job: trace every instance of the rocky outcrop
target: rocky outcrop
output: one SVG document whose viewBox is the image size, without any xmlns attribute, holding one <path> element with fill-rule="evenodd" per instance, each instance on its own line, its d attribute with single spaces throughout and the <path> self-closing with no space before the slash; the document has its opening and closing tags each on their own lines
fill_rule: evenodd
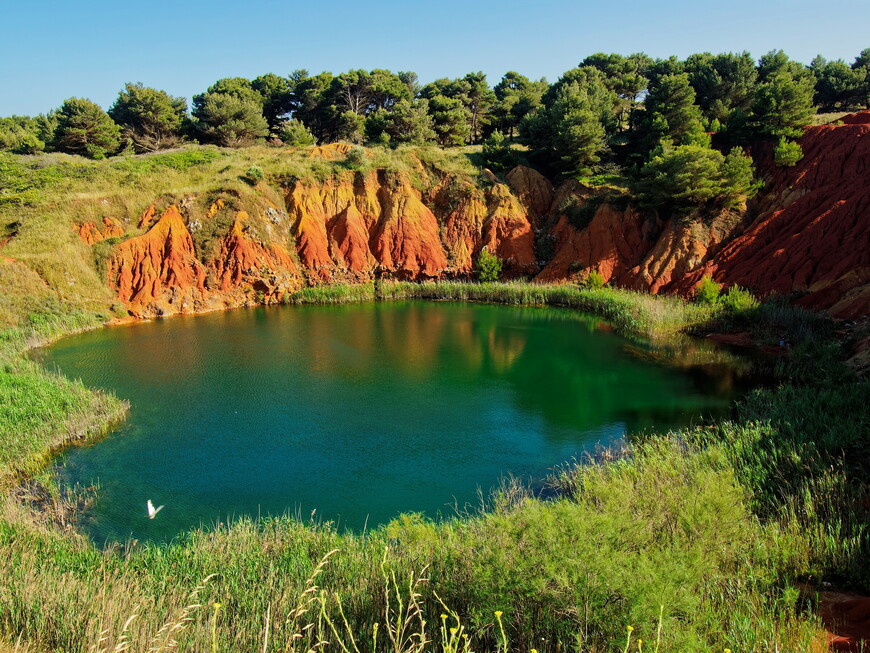
<svg viewBox="0 0 870 653">
<path fill-rule="evenodd" d="M 533 227 L 538 230 L 544 228 L 549 218 L 554 196 L 554 188 L 551 182 L 538 172 L 525 166 L 517 166 L 507 174 L 506 178 L 510 188 L 524 209 Z"/>
<path fill-rule="evenodd" d="M 232 228 L 224 235 L 214 256 L 205 264 L 199 259 L 187 222 L 178 205 L 171 205 L 145 234 L 125 241 L 117 247 L 108 263 L 108 281 L 131 314 L 137 317 L 152 317 L 172 314 L 197 312 L 262 303 L 275 303 L 301 286 L 302 278 L 296 262 L 288 250 L 275 243 L 267 244 L 248 234 L 245 225 L 250 216 L 244 211 L 236 212 Z"/>
<path fill-rule="evenodd" d="M 537 272 L 535 249 L 535 236 L 530 222 L 518 199 L 511 193 L 509 187 L 504 184 L 497 183 L 492 186 L 487 195 L 488 214 L 483 224 L 482 231 L 481 248 L 485 247 L 504 261 L 507 271 L 516 274 L 529 274 Z"/>
<path fill-rule="evenodd" d="M 372 236 L 372 252 L 382 269 L 398 278 L 422 279 L 440 277 L 447 268 L 447 258 L 440 240 L 438 220 L 429 208 L 423 204 L 420 194 L 412 187 L 407 177 L 401 176 L 391 180 L 385 174 L 378 190 L 378 197 L 381 211 Z"/>
<path fill-rule="evenodd" d="M 503 259 L 505 276 L 526 276 L 545 283 L 580 278 L 595 270 L 610 284 L 638 290 L 689 294 L 706 273 L 725 284 L 738 284 L 758 293 L 803 293 L 797 302 L 845 318 L 870 314 L 870 189 L 863 181 L 870 170 L 870 111 L 844 118 L 841 124 L 808 128 L 800 143 L 805 156 L 794 168 L 776 168 L 770 152 L 759 158 L 758 169 L 768 183 L 748 209 L 696 214 L 664 222 L 635 208 L 615 189 L 594 189 L 570 180 L 555 188 L 535 170 L 517 166 L 503 182 L 491 174 L 482 180 L 461 174 L 440 172 L 420 161 L 403 171 L 381 170 L 358 172 L 339 166 L 325 180 L 294 180 L 281 189 L 281 197 L 261 183 L 245 193 L 230 190 L 200 206 L 196 197 L 185 197 L 159 215 L 155 204 L 145 210 L 138 223 L 145 232 L 118 245 L 108 263 L 109 282 L 134 315 L 147 316 L 277 301 L 303 283 L 360 282 L 382 277 L 417 280 L 471 275 L 475 259 L 484 247 Z M 81 239 L 90 244 L 125 233 L 119 221 L 105 217 L 101 226 L 88 222 L 76 228 Z M 334 161 L 348 155 L 351 146 L 333 145 L 312 150 L 310 155 Z"/>
<path fill-rule="evenodd" d="M 299 288 L 301 277 L 294 260 L 287 250 L 276 244 L 269 245 L 255 240 L 245 233 L 244 221 L 249 217 L 247 213 L 239 211 L 231 230 L 221 242 L 219 251 L 209 264 L 207 277 L 210 295 L 219 295 L 222 302 L 226 305 L 238 306 L 250 303 L 277 303 L 285 295 Z"/>
<path fill-rule="evenodd" d="M 480 249 L 486 247 L 505 260 L 506 270 L 516 274 L 536 273 L 534 234 L 525 209 L 505 184 L 496 184 L 485 192 L 467 179 L 449 175 L 441 179 L 424 195 L 415 188 L 407 174 L 373 170 L 369 173 L 342 173 L 322 182 L 298 181 L 288 189 L 285 198 L 300 261 L 312 277 L 320 281 L 371 279 L 375 274 L 404 279 L 425 279 L 468 274 Z"/>
<path fill-rule="evenodd" d="M 586 227 L 577 230 L 563 214 L 552 231 L 557 251 L 537 280 L 554 281 L 569 278 L 578 270 L 596 270 L 614 284 L 639 290 L 690 294 L 703 276 L 710 275 L 721 284 L 745 286 L 758 295 L 802 293 L 797 303 L 811 308 L 828 310 L 836 318 L 855 318 L 870 313 L 870 185 L 865 182 L 870 169 L 870 111 L 844 117 L 841 123 L 807 128 L 799 142 L 805 157 L 793 168 L 776 167 L 769 151 L 757 161 L 759 173 L 768 182 L 743 215 L 749 217 L 748 225 L 737 212 L 725 212 L 712 216 L 693 216 L 661 227 L 607 207 L 604 203 Z M 560 187 L 552 205 L 560 206 L 559 195 L 588 200 L 589 196 L 582 188 L 565 193 Z"/>
<path fill-rule="evenodd" d="M 569 278 L 574 273 L 580 270 L 588 271 L 593 270 L 601 274 L 605 282 L 624 284 L 626 273 L 640 263 L 649 246 L 644 233 L 646 226 L 646 219 L 634 209 L 619 210 L 610 203 L 603 203 L 598 208 L 586 229 L 579 230 L 572 225 L 567 215 L 561 214 L 553 231 L 556 247 L 554 256 L 535 280 L 543 282 L 551 282 Z"/>
<path fill-rule="evenodd" d="M 353 146 L 345 143 L 332 143 L 324 145 L 310 148 L 309 155 L 312 158 L 321 158 L 328 161 L 335 161 L 344 159 L 353 148 Z"/>
<path fill-rule="evenodd" d="M 451 175 L 443 179 L 429 194 L 427 199 L 429 204 L 440 218 L 442 225 L 441 237 L 448 259 L 447 273 L 453 275 L 463 275 L 471 273 L 475 259 L 480 249 L 483 224 L 487 217 L 488 211 L 484 194 L 476 185 L 465 179 Z"/>
<path fill-rule="evenodd" d="M 285 199 L 301 264 L 317 279 L 327 281 L 333 278 L 338 268 L 363 276 L 375 266 L 368 243 L 368 225 L 364 224 L 377 218 L 366 207 L 377 206 L 377 199 L 367 195 L 368 185 L 365 180 L 358 184 L 345 175 L 331 178 L 321 183 L 308 180 L 295 182 L 287 191 Z M 328 229 L 331 222 L 337 237 L 335 248 L 331 248 Z M 333 249 L 342 253 L 338 260 L 333 258 Z"/>
<path fill-rule="evenodd" d="M 195 311 L 202 301 L 205 293 L 205 268 L 197 258 L 192 238 L 178 207 L 172 204 L 163 214 L 154 226 L 144 235 L 127 240 L 118 246 L 108 263 L 108 279 L 111 286 L 133 315 L 142 317 Z"/>
<path fill-rule="evenodd" d="M 698 281 L 703 274 L 710 274 L 719 282 L 744 286 L 758 293 L 807 293 L 797 302 L 807 307 L 827 310 L 836 317 L 851 318 L 870 313 L 870 185 L 866 182 L 870 167 L 870 111 L 843 118 L 843 125 L 826 125 L 808 128 L 799 142 L 804 153 L 803 159 L 794 168 L 775 168 L 769 155 L 758 167 L 769 176 L 770 183 L 757 202 L 758 215 L 743 233 L 730 242 L 698 272 L 682 281 L 679 287 L 684 290 Z"/>
<path fill-rule="evenodd" d="M 701 268 L 716 252 L 723 242 L 733 234 L 740 224 L 740 214 L 728 211 L 724 211 L 712 216 L 690 216 L 684 219 L 669 221 L 651 248 L 636 267 L 628 271 L 622 278 L 621 285 L 632 289 L 648 291 L 654 293 L 671 291 L 673 285 Z"/>
<path fill-rule="evenodd" d="M 138 228 L 146 228 L 151 226 L 157 213 L 156 206 L 152 204 L 142 214 L 138 223 Z"/>
<path fill-rule="evenodd" d="M 85 222 L 77 228 L 77 232 L 82 241 L 89 245 L 111 238 L 123 237 L 124 233 L 123 227 L 119 221 L 110 217 L 104 217 L 102 220 L 103 227 L 101 230 L 94 222 Z"/>
</svg>

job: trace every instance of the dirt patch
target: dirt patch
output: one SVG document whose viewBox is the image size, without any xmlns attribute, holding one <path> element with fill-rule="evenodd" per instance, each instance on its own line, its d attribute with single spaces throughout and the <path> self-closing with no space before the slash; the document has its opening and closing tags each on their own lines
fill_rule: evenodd
<svg viewBox="0 0 870 653">
<path fill-rule="evenodd" d="M 829 650 L 838 652 L 851 653 L 857 653 L 870 649 L 870 597 L 849 593 L 833 591 L 824 591 L 819 594 L 818 612 L 827 632 L 827 642 Z"/>
</svg>

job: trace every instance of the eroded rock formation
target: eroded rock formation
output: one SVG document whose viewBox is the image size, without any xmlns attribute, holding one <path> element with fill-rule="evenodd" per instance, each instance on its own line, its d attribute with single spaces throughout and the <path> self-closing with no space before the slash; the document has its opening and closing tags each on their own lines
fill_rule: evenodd
<svg viewBox="0 0 870 653">
<path fill-rule="evenodd" d="M 851 318 L 870 313 L 870 120 L 870 111 L 843 118 L 841 125 L 825 125 L 808 128 L 799 142 L 804 153 L 803 159 L 794 168 L 775 168 L 769 155 L 759 167 L 770 176 L 770 185 L 757 202 L 757 216 L 742 234 L 732 240 L 698 272 L 685 280 L 679 288 L 684 289 L 705 274 L 711 274 L 716 281 L 744 286 L 762 293 L 808 293 L 797 302 L 810 308 L 827 309 L 834 317 Z"/>
<path fill-rule="evenodd" d="M 178 207 L 172 204 L 163 214 L 157 222 L 146 234 L 126 240 L 118 246 L 108 264 L 108 281 L 132 314 L 143 317 L 181 312 L 194 312 L 201 304 L 205 290 L 205 266 L 197 259 L 192 238 Z"/>
<path fill-rule="evenodd" d="M 78 227 L 77 232 L 82 241 L 89 245 L 111 238 L 122 237 L 124 234 L 124 229 L 119 221 L 110 217 L 104 217 L 102 220 L 103 227 L 101 230 L 94 222 L 86 222 Z"/>
<path fill-rule="evenodd" d="M 524 276 L 544 283 L 570 280 L 597 270 L 612 285 L 653 292 L 690 292 L 706 273 L 725 284 L 739 284 L 759 294 L 803 292 L 799 303 L 846 318 L 870 313 L 870 186 L 865 181 L 870 168 L 870 111 L 846 117 L 841 124 L 808 128 L 800 142 L 805 157 L 794 168 L 777 168 L 769 152 L 757 162 L 766 186 L 748 208 L 665 221 L 573 180 L 556 187 L 534 170 L 517 166 L 502 183 L 492 175 L 482 182 L 456 173 L 439 173 L 423 165 L 406 172 L 380 170 L 361 172 L 338 168 L 326 180 L 290 180 L 269 200 L 259 186 L 253 189 L 256 207 L 243 209 L 241 196 L 228 194 L 201 206 L 189 196 L 161 212 L 152 204 L 137 221 L 143 233 L 117 245 L 108 265 L 109 283 L 134 316 L 149 316 L 277 301 L 303 284 L 343 281 L 360 282 L 382 277 L 418 280 L 470 276 L 476 256 L 485 247 L 504 260 L 506 276 Z M 125 233 L 119 221 L 106 217 L 101 228 L 90 222 L 77 227 L 81 239 L 89 244 Z M 332 160 L 348 154 L 348 145 L 312 149 L 312 155 Z"/>
</svg>

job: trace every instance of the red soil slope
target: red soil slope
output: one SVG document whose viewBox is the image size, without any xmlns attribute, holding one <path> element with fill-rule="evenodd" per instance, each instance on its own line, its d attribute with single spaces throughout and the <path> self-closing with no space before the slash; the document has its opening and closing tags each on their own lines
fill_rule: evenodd
<svg viewBox="0 0 870 653">
<path fill-rule="evenodd" d="M 231 231 L 222 240 L 219 252 L 210 263 L 208 272 L 215 280 L 213 290 L 228 296 L 241 293 L 242 297 L 235 297 L 235 301 L 226 302 L 231 305 L 240 305 L 245 303 L 245 291 L 249 288 L 259 295 L 258 299 L 262 302 L 269 303 L 280 301 L 282 295 L 296 290 L 300 284 L 300 276 L 295 262 L 287 250 L 275 244 L 267 245 L 252 239 L 245 233 L 244 222 L 249 216 L 241 210 L 237 215 Z"/>
<path fill-rule="evenodd" d="M 808 128 L 799 142 L 805 156 L 794 168 L 775 168 L 768 159 L 759 167 L 768 171 L 772 183 L 758 203 L 758 216 L 743 233 L 732 241 L 700 271 L 680 285 L 684 290 L 705 274 L 712 274 L 717 281 L 744 286 L 761 293 L 802 291 L 809 293 L 797 302 L 810 308 L 827 309 L 834 317 L 853 318 L 870 313 L 870 151 L 870 111 L 845 117 L 842 125 L 826 125 Z"/>
<path fill-rule="evenodd" d="M 163 214 L 157 223 L 144 235 L 130 239 L 120 244 L 109 261 L 108 272 L 109 283 L 132 314 L 140 317 L 195 310 L 196 303 L 201 300 L 205 291 L 205 268 L 196 258 L 193 241 L 178 207 L 172 204 Z"/>
<path fill-rule="evenodd" d="M 118 220 L 110 217 L 104 217 L 102 221 L 103 225 L 102 231 L 94 222 L 86 222 L 78 227 L 77 232 L 82 241 L 89 245 L 114 237 L 121 237 L 125 234 L 123 228 Z"/>
<path fill-rule="evenodd" d="M 829 650 L 846 653 L 859 653 L 870 647 L 870 598 L 836 592 L 821 592 L 819 606 L 819 614 L 828 632 L 827 641 Z"/>
<path fill-rule="evenodd" d="M 155 206 L 143 212 L 138 226 L 148 232 L 118 245 L 109 264 L 109 282 L 135 316 L 206 310 L 261 301 L 275 301 L 303 282 L 364 281 L 382 275 L 405 279 L 425 279 L 468 275 L 480 250 L 485 247 L 505 260 L 505 276 L 528 275 L 550 283 L 597 270 L 609 283 L 634 289 L 689 294 L 705 273 L 726 284 L 739 284 L 759 294 L 803 292 L 800 303 L 846 319 L 870 314 L 870 186 L 865 179 L 870 171 L 870 111 L 845 117 L 841 124 L 808 128 L 800 141 L 805 156 L 794 168 L 776 168 L 769 153 L 758 165 L 767 186 L 747 210 L 695 216 L 664 223 L 631 209 L 601 202 L 582 229 L 575 227 L 568 215 L 598 192 L 572 180 L 556 189 L 537 172 L 520 166 L 509 173 L 507 185 L 492 177 L 488 189 L 453 173 L 438 175 L 422 166 L 412 174 L 386 171 L 340 172 L 324 181 L 300 180 L 283 189 L 286 211 L 267 201 L 269 219 L 249 233 L 247 213 L 237 211 L 235 220 L 209 256 L 196 251 L 191 233 L 230 208 L 222 198 L 197 211 L 193 197 L 166 210 L 155 224 Z M 101 228 L 90 222 L 77 228 L 82 239 L 90 244 L 123 233 L 120 223 L 106 217 Z M 331 159 L 346 154 L 347 146 L 319 148 L 314 155 Z M 549 248 L 553 255 L 542 271 L 536 257 Z M 421 182 L 430 189 L 423 193 L 414 185 Z"/>
</svg>

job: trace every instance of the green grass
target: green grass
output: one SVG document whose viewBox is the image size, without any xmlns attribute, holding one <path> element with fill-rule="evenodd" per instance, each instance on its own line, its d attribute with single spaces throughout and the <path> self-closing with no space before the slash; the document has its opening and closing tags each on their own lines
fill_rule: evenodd
<svg viewBox="0 0 870 653">
<path fill-rule="evenodd" d="M 285 298 L 285 303 L 294 304 L 337 304 L 373 301 L 375 297 L 375 286 L 372 282 L 365 284 L 337 284 L 306 287 L 295 292 Z"/>
<path fill-rule="evenodd" d="M 329 524 L 303 523 L 287 518 L 241 522 L 209 532 L 194 531 L 169 546 L 133 545 L 102 553 L 76 535 L 42 527 L 25 507 L 6 497 L 0 517 L 0 611 L 0 633 L 52 650 L 84 651 L 104 637 L 103 651 L 128 639 L 134 650 L 146 650 L 165 625 L 181 624 L 173 636 L 188 650 L 263 650 L 305 650 L 326 639 L 333 650 L 368 648 L 376 635 L 379 649 L 394 648 L 388 641 L 417 633 L 438 649 L 450 644 L 450 630 L 441 628 L 441 616 L 467 636 L 472 650 L 496 650 L 502 639 L 496 611 L 512 650 L 623 651 L 629 624 L 634 641 L 658 642 L 660 651 L 811 651 L 818 633 L 818 622 L 794 587 L 797 580 L 833 580 L 861 585 L 867 549 L 866 515 L 842 513 L 848 483 L 858 482 L 866 452 L 860 436 L 867 428 L 866 385 L 844 383 L 824 393 L 787 387 L 753 396 L 742 406 L 739 420 L 682 433 L 651 436 L 597 463 L 566 467 L 553 477 L 558 499 L 543 501 L 508 483 L 476 510 L 441 524 L 408 514 L 365 536 L 337 533 Z M 4 411 L 0 420 L 4 468 L 32 472 L 41 452 L 80 434 L 94 434 L 121 405 L 19 359 L 27 344 L 95 323 L 82 313 L 34 315 L 27 330 L 21 327 L 4 332 L 7 366 L 0 382 Z M 625 333 L 666 336 L 710 319 L 709 307 L 612 290 L 506 284 L 380 282 L 376 284 L 323 286 L 304 289 L 286 298 L 295 304 L 418 298 L 568 306 L 608 317 Z M 313 581 L 307 584 L 321 559 L 336 548 Z M 194 601 L 189 593 L 213 573 Z"/>
<path fill-rule="evenodd" d="M 809 124 L 814 126 L 835 123 L 842 118 L 855 112 L 853 111 L 842 111 L 840 112 L 834 112 L 815 114 Z"/>
<path fill-rule="evenodd" d="M 870 383 L 855 381 L 849 383 L 798 387 L 786 386 L 773 390 L 757 390 L 740 406 L 740 422 L 701 434 L 700 442 L 713 441 L 723 446 L 736 471 L 738 480 L 750 493 L 752 511 L 766 522 L 779 524 L 794 542 L 803 541 L 805 548 L 794 567 L 803 573 L 870 590 L 870 530 L 870 506 L 867 502 L 867 480 L 870 475 L 870 409 L 867 405 Z"/>
<path fill-rule="evenodd" d="M 476 650 L 495 650 L 500 640 L 494 613 L 501 610 L 506 636 L 514 650 L 558 650 L 567 645 L 582 651 L 620 650 L 629 624 L 637 637 L 654 642 L 661 622 L 661 651 L 751 650 L 810 650 L 815 623 L 781 579 L 767 549 L 768 535 L 748 509 L 746 498 L 723 451 L 717 447 L 688 450 L 673 439 L 656 439 L 635 447 L 631 457 L 605 465 L 577 467 L 570 472 L 572 492 L 561 500 L 546 502 L 516 492 L 487 511 L 440 525 L 408 515 L 364 537 L 339 535 L 327 526 L 307 525 L 285 519 L 243 523 L 212 533 L 194 533 L 170 547 L 134 547 L 123 555 L 99 553 L 87 545 L 7 521 L 0 529 L 0 547 L 10 555 L 0 560 L 0 590 L 13 599 L 0 604 L 0 621 L 11 633 L 24 632 L 52 650 L 85 650 L 106 629 L 109 647 L 114 646 L 129 615 L 138 614 L 129 632 L 135 650 L 142 650 L 164 623 L 172 622 L 190 601 L 186 595 L 205 577 L 218 572 L 205 586 L 187 627 L 176 636 L 187 650 L 210 650 L 215 601 L 221 604 L 216 632 L 218 650 L 260 650 L 268 617 L 270 650 L 293 648 L 293 635 L 311 623 L 297 647 L 300 651 L 325 638 L 334 650 L 371 641 L 376 622 L 385 641 L 387 623 L 406 618 L 398 604 L 416 602 L 427 638 L 438 642 L 441 613 L 458 616 Z M 291 617 L 319 560 L 336 548 L 318 578 L 310 609 L 295 624 Z"/>
<path fill-rule="evenodd" d="M 584 288 L 572 285 L 547 285 L 522 282 L 502 283 L 472 283 L 447 281 L 418 283 L 402 282 L 383 282 L 380 286 L 380 296 L 385 299 L 440 299 L 460 301 L 477 301 L 518 305 L 549 305 L 566 307 L 595 314 L 611 322 L 617 331 L 624 335 L 655 339 L 666 339 L 690 328 L 709 322 L 715 314 L 710 308 L 672 297 L 654 297 L 647 294 L 609 288 Z"/>
<path fill-rule="evenodd" d="M 51 453 L 71 443 L 88 441 L 102 434 L 125 416 L 127 405 L 111 395 L 86 388 L 81 383 L 50 372 L 25 357 L 27 349 L 49 342 L 62 335 L 96 327 L 106 320 L 108 316 L 78 311 L 67 312 L 52 294 L 37 302 L 38 311 L 31 314 L 17 326 L 0 330 L 0 485 L 8 489 L 9 484 L 38 471 L 44 466 Z"/>
</svg>

